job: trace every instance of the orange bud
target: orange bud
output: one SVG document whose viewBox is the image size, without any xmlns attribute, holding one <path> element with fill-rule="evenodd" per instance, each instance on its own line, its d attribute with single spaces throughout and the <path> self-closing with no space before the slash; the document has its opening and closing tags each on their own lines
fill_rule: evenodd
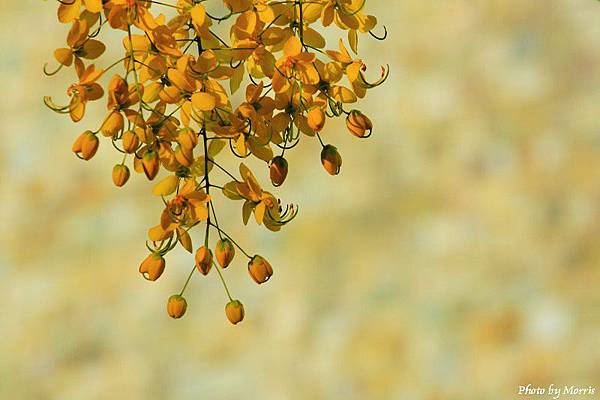
<svg viewBox="0 0 600 400">
<path fill-rule="evenodd" d="M 181 146 L 188 150 L 193 150 L 198 143 L 198 137 L 196 133 L 191 129 L 182 129 L 178 134 L 177 141 Z"/>
<path fill-rule="evenodd" d="M 167 304 L 167 311 L 170 317 L 175 319 L 179 319 L 185 314 L 187 307 L 187 303 L 184 297 L 180 295 L 173 295 L 169 297 Z"/>
<path fill-rule="evenodd" d="M 130 172 L 128 167 L 122 164 L 118 164 L 113 167 L 112 176 L 113 181 L 116 186 L 121 187 L 127 182 L 130 176 Z"/>
<path fill-rule="evenodd" d="M 142 166 L 144 171 L 146 175 L 149 180 L 153 180 L 158 173 L 160 167 L 158 153 L 153 150 L 149 150 L 142 156 Z"/>
<path fill-rule="evenodd" d="M 270 177 L 271 181 L 274 186 L 281 186 L 284 182 L 287 176 L 288 172 L 288 164 L 286 159 L 281 156 L 277 156 L 272 159 L 270 167 Z"/>
<path fill-rule="evenodd" d="M 180 145 L 178 145 L 174 153 L 175 157 L 178 163 L 185 167 L 190 167 L 194 161 L 192 149 L 184 147 Z"/>
<path fill-rule="evenodd" d="M 213 256 L 211 250 L 205 246 L 201 246 L 197 251 L 195 255 L 196 267 L 203 275 L 207 275 L 210 271 L 212 264 Z"/>
<path fill-rule="evenodd" d="M 122 140 L 123 150 L 128 153 L 133 153 L 138 150 L 139 144 L 139 137 L 132 131 L 125 131 L 122 136 Z"/>
<path fill-rule="evenodd" d="M 231 323 L 235 325 L 243 320 L 245 314 L 243 304 L 238 300 L 232 300 L 226 305 L 225 309 L 226 315 L 228 319 Z"/>
<path fill-rule="evenodd" d="M 316 132 L 320 132 L 323 128 L 325 124 L 326 120 L 326 116 L 324 112 L 321 108 L 313 108 L 308 112 L 307 117 L 307 121 L 310 128 Z"/>
<path fill-rule="evenodd" d="M 355 136 L 359 138 L 364 138 L 370 136 L 373 128 L 371 120 L 361 112 L 357 110 L 352 110 L 349 114 L 346 119 L 346 124 L 349 131 Z"/>
<path fill-rule="evenodd" d="M 102 125 L 101 130 L 104 136 L 109 137 L 113 137 L 124 128 L 124 119 L 122 114 L 118 111 L 112 111 L 106 119 Z"/>
<path fill-rule="evenodd" d="M 256 283 L 261 284 L 266 282 L 272 277 L 273 271 L 271 266 L 262 256 L 256 255 L 248 262 L 248 270 L 250 275 Z"/>
<path fill-rule="evenodd" d="M 335 175 L 339 174 L 342 163 L 342 159 L 336 147 L 330 145 L 326 145 L 323 149 L 321 153 L 321 162 L 326 171 L 331 175 Z"/>
<path fill-rule="evenodd" d="M 234 258 L 235 254 L 235 248 L 231 240 L 227 238 L 221 239 L 217 242 L 215 250 L 215 254 L 217 261 L 222 268 L 227 268 Z"/>
<path fill-rule="evenodd" d="M 135 132 L 138 137 L 142 142 L 147 144 L 151 143 L 156 140 L 156 136 L 153 131 L 152 127 L 148 127 L 144 128 L 139 127 L 135 129 Z"/>
<path fill-rule="evenodd" d="M 83 133 L 77 138 L 72 147 L 72 151 L 80 156 L 82 159 L 87 160 L 91 159 L 96 153 L 99 146 L 99 141 L 96 135 L 95 135 L 89 130 Z"/>
<path fill-rule="evenodd" d="M 162 274 L 165 268 L 165 260 L 160 254 L 156 253 L 152 253 L 140 264 L 139 272 L 143 275 L 145 279 L 152 281 L 156 281 Z"/>
</svg>

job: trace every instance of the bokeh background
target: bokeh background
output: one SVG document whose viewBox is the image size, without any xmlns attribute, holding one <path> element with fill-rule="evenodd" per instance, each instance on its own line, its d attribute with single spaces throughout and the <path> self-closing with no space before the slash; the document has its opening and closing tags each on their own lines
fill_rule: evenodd
<svg viewBox="0 0 600 400">
<path fill-rule="evenodd" d="M 232 291 L 247 307 L 246 321 L 233 328 L 224 317 L 225 296 L 216 275 L 194 277 L 188 290 L 189 311 L 183 320 L 171 321 L 164 310 L 167 297 L 180 289 L 193 260 L 181 250 L 169 257 L 166 274 L 156 284 L 142 280 L 136 269 L 145 256 L 145 230 L 157 222 L 162 204 L 150 195 L 151 185 L 136 175 L 124 189 L 113 188 L 109 172 L 119 158 L 105 140 L 92 163 L 81 162 L 69 150 L 76 135 L 102 118 L 103 100 L 79 126 L 43 107 L 42 97 L 49 94 L 62 103 L 72 70 L 45 79 L 40 68 L 64 42 L 67 28 L 56 23 L 54 1 L 3 1 L 0 16 L 0 123 L 0 229 L 0 398 L 5 399 L 311 399 L 517 399 L 518 385 L 600 385 L 600 3 L 590 0 L 369 1 L 366 9 L 387 26 L 391 37 L 383 43 L 364 38 L 360 48 L 375 75 L 379 64 L 390 63 L 392 74 L 387 84 L 375 90 L 360 106 L 376 122 L 375 136 L 364 142 L 349 136 L 341 124 L 328 124 L 324 139 L 337 145 L 345 159 L 340 177 L 331 178 L 320 168 L 318 142 L 305 141 L 290 156 L 289 182 L 278 193 L 282 199 L 300 204 L 301 215 L 278 235 L 240 222 L 240 204 L 216 197 L 221 222 L 245 247 L 265 255 L 274 264 L 275 276 L 260 288 L 250 280 L 240 259 L 225 272 Z M 262 167 L 258 178 L 266 183 L 267 171 Z"/>
</svg>

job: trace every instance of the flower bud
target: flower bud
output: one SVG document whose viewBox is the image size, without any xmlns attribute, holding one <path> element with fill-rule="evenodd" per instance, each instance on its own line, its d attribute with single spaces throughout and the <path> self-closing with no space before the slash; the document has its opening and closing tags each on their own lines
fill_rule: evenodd
<svg viewBox="0 0 600 400">
<path fill-rule="evenodd" d="M 231 323 L 235 325 L 243 320 L 245 314 L 243 304 L 238 300 L 232 300 L 226 305 L 225 309 L 226 315 L 228 319 Z"/>
<path fill-rule="evenodd" d="M 165 260 L 160 254 L 156 253 L 152 253 L 140 264 L 139 272 L 143 275 L 145 279 L 152 281 L 156 281 L 162 274 L 165 268 Z"/>
<path fill-rule="evenodd" d="M 331 175 L 335 175 L 339 174 L 342 163 L 342 159 L 336 147 L 330 145 L 326 145 L 323 149 L 321 153 L 321 162 L 326 171 Z"/>
<path fill-rule="evenodd" d="M 122 142 L 123 150 L 128 153 L 133 153 L 138 150 L 139 144 L 139 137 L 132 131 L 127 131 L 123 133 L 122 138 Z"/>
<path fill-rule="evenodd" d="M 215 250 L 215 256 L 219 265 L 223 268 L 227 268 L 234 258 L 235 254 L 235 248 L 231 240 L 227 238 L 221 239 L 217 242 Z"/>
<path fill-rule="evenodd" d="M 197 269 L 204 275 L 208 274 L 212 266 L 213 256 L 211 250 L 205 246 L 201 246 L 197 251 L 195 255 L 195 260 Z"/>
<path fill-rule="evenodd" d="M 308 112 L 307 117 L 307 121 L 308 125 L 313 131 L 318 132 L 322 130 L 324 126 L 326 121 L 326 117 L 324 111 L 320 108 L 313 108 Z"/>
<path fill-rule="evenodd" d="M 99 146 L 99 141 L 96 135 L 95 135 L 89 130 L 83 133 L 77 138 L 72 147 L 72 151 L 80 156 L 82 159 L 87 160 L 91 159 L 96 153 Z"/>
<path fill-rule="evenodd" d="M 113 137 L 124 128 L 124 119 L 122 114 L 118 111 L 112 111 L 106 119 L 103 124 L 101 128 L 102 134 L 107 137 Z"/>
<path fill-rule="evenodd" d="M 158 153 L 153 150 L 147 150 L 142 157 L 142 166 L 144 171 L 146 175 L 149 180 L 153 180 L 158 173 L 160 167 Z"/>
<path fill-rule="evenodd" d="M 284 182 L 287 176 L 288 172 L 288 164 L 286 159 L 281 156 L 277 156 L 272 159 L 270 167 L 270 177 L 271 181 L 274 186 L 281 186 Z"/>
<path fill-rule="evenodd" d="M 179 144 L 176 148 L 175 153 L 174 151 L 175 158 L 179 164 L 185 167 L 190 167 L 194 161 L 192 149 L 184 147 L 180 145 Z"/>
<path fill-rule="evenodd" d="M 170 317 L 175 319 L 179 319 L 185 314 L 187 307 L 187 303 L 184 297 L 180 295 L 173 295 L 169 297 L 167 304 L 167 311 Z"/>
<path fill-rule="evenodd" d="M 198 143 L 198 135 L 191 129 L 187 128 L 179 131 L 177 138 L 177 142 L 184 148 L 188 150 L 193 150 Z"/>
<path fill-rule="evenodd" d="M 113 167 L 112 176 L 112 177 L 114 184 L 118 187 L 122 187 L 128 180 L 130 176 L 130 172 L 128 167 L 122 164 L 118 164 Z"/>
<path fill-rule="evenodd" d="M 372 123 L 368 117 L 361 112 L 357 110 L 352 110 L 349 114 L 346 119 L 346 124 L 349 131 L 355 136 L 359 138 L 364 138 L 370 136 L 373 127 Z"/>
<path fill-rule="evenodd" d="M 256 255 L 248 262 L 248 271 L 250 275 L 256 283 L 261 284 L 266 282 L 272 277 L 273 271 L 271 266 L 262 256 Z"/>
</svg>

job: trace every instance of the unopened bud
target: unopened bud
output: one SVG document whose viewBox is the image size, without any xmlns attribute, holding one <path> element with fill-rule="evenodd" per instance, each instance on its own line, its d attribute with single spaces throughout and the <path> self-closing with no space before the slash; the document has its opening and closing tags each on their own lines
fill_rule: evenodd
<svg viewBox="0 0 600 400">
<path fill-rule="evenodd" d="M 359 138 L 364 138 L 370 136 L 373 128 L 371 120 L 361 112 L 357 110 L 352 110 L 349 114 L 346 119 L 346 124 L 349 131 L 355 136 Z"/>
<path fill-rule="evenodd" d="M 117 187 L 121 187 L 126 184 L 130 176 L 130 172 L 128 167 L 122 164 L 118 164 L 113 167 L 112 176 L 112 178 L 114 183 Z"/>
<path fill-rule="evenodd" d="M 122 140 L 123 150 L 128 153 L 133 153 L 138 150 L 139 144 L 139 137 L 132 131 L 125 131 L 122 136 Z"/>
<path fill-rule="evenodd" d="M 221 239 L 217 242 L 215 249 L 215 256 L 219 265 L 223 268 L 227 268 L 234 258 L 235 254 L 235 248 L 231 240 L 227 238 Z"/>
<path fill-rule="evenodd" d="M 160 166 L 158 154 L 155 150 L 148 150 L 142 157 L 142 163 L 143 169 L 146 175 L 149 180 L 153 180 L 158 173 Z"/>
<path fill-rule="evenodd" d="M 321 162 L 326 171 L 331 175 L 335 175 L 339 174 L 341 167 L 342 163 L 342 159 L 336 147 L 330 145 L 326 145 L 323 149 L 321 153 Z"/>
<path fill-rule="evenodd" d="M 96 135 L 95 135 L 89 130 L 83 133 L 77 138 L 72 147 L 72 151 L 80 156 L 82 159 L 87 160 L 91 159 L 96 153 L 99 146 L 99 141 Z"/>
<path fill-rule="evenodd" d="M 256 255 L 248 262 L 248 271 L 250 275 L 256 283 L 261 284 L 266 282 L 272 277 L 273 271 L 271 266 L 262 256 Z"/>
<path fill-rule="evenodd" d="M 284 182 L 287 176 L 288 172 L 288 163 L 286 159 L 281 156 L 277 156 L 272 159 L 270 167 L 270 177 L 271 181 L 274 186 L 281 186 Z"/>
<path fill-rule="evenodd" d="M 123 116 L 119 111 L 113 110 L 106 119 L 103 124 L 101 128 L 102 134 L 107 137 L 113 137 L 124 128 L 124 120 Z"/>
<path fill-rule="evenodd" d="M 140 264 L 139 272 L 143 275 L 145 279 L 152 281 L 156 281 L 162 274 L 165 268 L 165 260 L 160 254 L 156 253 L 152 253 Z"/>
<path fill-rule="evenodd" d="M 187 307 L 187 303 L 184 297 L 180 295 L 173 295 L 169 297 L 167 304 L 167 311 L 170 317 L 175 319 L 179 319 L 185 314 Z"/>
<path fill-rule="evenodd" d="M 204 275 L 207 275 L 210 271 L 212 264 L 213 256 L 211 250 L 205 246 L 201 246 L 197 251 L 195 255 L 195 260 L 197 269 Z"/>
<path fill-rule="evenodd" d="M 232 300 L 226 305 L 225 309 L 226 315 L 228 319 L 231 323 L 235 325 L 243 320 L 245 314 L 243 304 L 238 300 Z"/>
<path fill-rule="evenodd" d="M 174 151 L 175 158 L 179 164 L 185 167 L 189 168 L 192 164 L 194 160 L 193 155 L 193 150 L 190 148 L 184 147 L 180 145 L 179 144 L 176 148 L 175 153 Z"/>
<path fill-rule="evenodd" d="M 320 132 L 323 128 L 325 124 L 326 120 L 326 116 L 324 112 L 321 108 L 314 108 L 308 112 L 307 117 L 307 122 L 309 126 L 312 130 L 316 132 Z"/>
</svg>

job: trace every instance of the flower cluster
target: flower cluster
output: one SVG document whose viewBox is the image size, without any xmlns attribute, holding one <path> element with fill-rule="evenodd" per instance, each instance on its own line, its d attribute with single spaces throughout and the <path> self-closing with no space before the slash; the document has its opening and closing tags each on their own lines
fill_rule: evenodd
<svg viewBox="0 0 600 400">
<path fill-rule="evenodd" d="M 377 19 L 363 12 L 367 0 L 302 0 L 282 1 L 260 0 L 58 0 L 58 20 L 70 27 L 64 48 L 57 49 L 54 54 L 59 67 L 46 75 L 54 75 L 64 68 L 74 68 L 77 79 L 66 89 L 71 101 L 60 107 L 49 96 L 44 99 L 47 106 L 77 122 L 84 118 L 87 103 L 106 97 L 106 116 L 96 131 L 86 130 L 74 141 L 72 150 L 80 159 L 89 160 L 96 154 L 102 136 L 123 156 L 111 171 L 114 184 L 120 188 L 130 180 L 130 168 L 152 181 L 163 171 L 165 176 L 153 187 L 153 194 L 163 199 L 164 207 L 158 224 L 149 229 L 147 247 L 150 253 L 138 268 L 142 276 L 149 281 L 159 280 L 165 269 L 165 256 L 179 245 L 195 256 L 195 263 L 181 291 L 167 299 L 167 313 L 174 318 L 182 318 L 187 308 L 184 292 L 195 270 L 205 275 L 216 269 L 229 300 L 225 309 L 228 320 L 237 325 L 244 317 L 244 308 L 241 302 L 232 298 L 221 271 L 234 262 L 237 250 L 246 258 L 248 274 L 258 285 L 267 282 L 274 272 L 270 264 L 264 257 L 246 252 L 218 223 L 213 194 L 220 192 L 228 199 L 242 201 L 243 221 L 246 225 L 251 218 L 271 231 L 278 231 L 297 215 L 296 205 L 283 206 L 276 196 L 263 188 L 251 170 L 242 162 L 239 166 L 239 174 L 228 171 L 217 159 L 226 155 L 241 158 L 255 157 L 267 164 L 272 185 L 276 187 L 284 183 L 289 172 L 285 153 L 295 147 L 301 139 L 318 139 L 322 147 L 321 163 L 331 176 L 340 173 L 342 158 L 334 145 L 323 143 L 320 133 L 330 118 L 345 117 L 348 132 L 359 138 L 370 137 L 373 127 L 371 121 L 361 111 L 347 108 L 387 78 L 389 70 L 383 67 L 378 81 L 370 82 L 365 78 L 366 64 L 356 56 L 360 33 L 367 33 L 379 40 L 385 39 L 371 32 L 377 25 Z M 123 32 L 122 57 L 102 69 L 94 62 L 106 52 L 106 46 L 97 38 L 108 29 Z M 317 25 L 337 27 L 347 33 L 347 46 L 341 38 L 334 49 L 328 49 L 325 38 L 313 28 Z M 192 228 L 202 225 L 203 245 L 194 250 L 191 234 Z M 227 41 L 220 36 L 216 28 L 225 21 L 230 21 Z M 223 16 L 214 16 L 206 8 L 211 1 L 223 8 Z M 245 83 L 245 95 L 239 104 L 232 104 L 233 95 Z M 215 244 L 210 241 L 210 232 L 216 233 Z M 220 173 L 221 181 L 216 180 L 214 172 Z"/>
</svg>

